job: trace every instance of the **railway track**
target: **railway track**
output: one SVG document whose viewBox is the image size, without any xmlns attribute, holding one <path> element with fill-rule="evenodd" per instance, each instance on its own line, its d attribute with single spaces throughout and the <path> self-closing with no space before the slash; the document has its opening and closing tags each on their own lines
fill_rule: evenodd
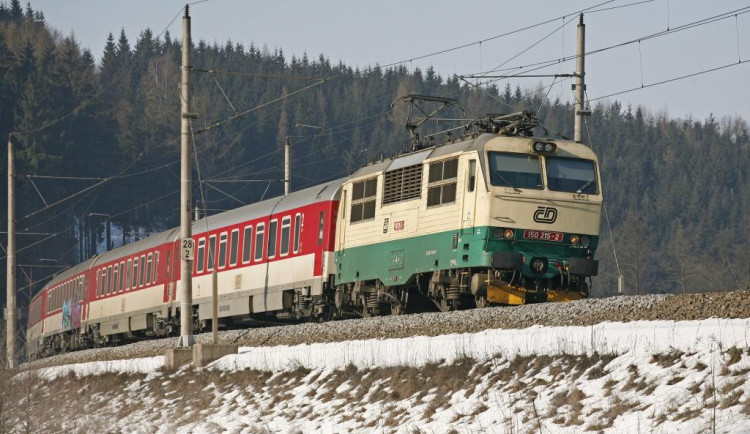
<svg viewBox="0 0 750 434">
<path fill-rule="evenodd" d="M 549 303 L 526 305 L 514 307 L 492 307 L 452 312 L 441 312 L 344 320 L 324 323 L 312 323 L 219 331 L 219 342 L 232 342 L 244 346 L 264 346 L 291 345 L 352 340 L 398 338 L 421 335 L 431 336 L 456 333 L 467 333 L 496 328 L 526 328 L 534 325 L 563 326 L 569 325 L 586 326 L 608 321 L 621 322 L 656 320 L 668 320 L 681 321 L 711 318 L 750 318 L 750 291 L 731 291 L 697 294 L 625 296 L 582 300 L 565 303 Z M 115 347 L 105 347 L 64 354 L 33 362 L 27 366 L 32 368 L 90 361 L 112 360 L 163 355 L 166 350 L 175 346 L 177 337 L 144 341 Z M 197 342 L 209 342 L 211 338 L 210 332 L 196 336 Z"/>
</svg>

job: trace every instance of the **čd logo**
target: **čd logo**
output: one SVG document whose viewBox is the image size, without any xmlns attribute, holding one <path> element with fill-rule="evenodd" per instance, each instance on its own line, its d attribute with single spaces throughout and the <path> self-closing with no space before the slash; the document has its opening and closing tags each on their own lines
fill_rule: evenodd
<svg viewBox="0 0 750 434">
<path fill-rule="evenodd" d="M 551 224 L 555 222 L 557 218 L 557 209 L 553 207 L 538 207 L 533 216 L 533 220 L 538 223 Z"/>
</svg>

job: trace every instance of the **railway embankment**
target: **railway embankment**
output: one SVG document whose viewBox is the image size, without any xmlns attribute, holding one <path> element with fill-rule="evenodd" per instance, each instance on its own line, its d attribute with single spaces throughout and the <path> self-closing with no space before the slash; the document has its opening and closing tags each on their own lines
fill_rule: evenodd
<svg viewBox="0 0 750 434">
<path fill-rule="evenodd" d="M 22 373 L 5 380 L 4 403 L 1 422 L 8 431 L 45 432 L 361 432 L 520 432 L 716 432 L 739 433 L 750 431 L 750 317 L 747 291 L 691 295 L 624 297 L 566 303 L 376 318 L 222 332 L 220 338 L 241 344 L 240 354 L 222 359 L 204 369 L 183 368 L 165 372 L 161 355 L 175 340 L 153 340 L 112 348 L 103 348 L 62 355 L 22 367 Z M 199 335 L 198 340 L 208 340 L 210 335 Z"/>
</svg>

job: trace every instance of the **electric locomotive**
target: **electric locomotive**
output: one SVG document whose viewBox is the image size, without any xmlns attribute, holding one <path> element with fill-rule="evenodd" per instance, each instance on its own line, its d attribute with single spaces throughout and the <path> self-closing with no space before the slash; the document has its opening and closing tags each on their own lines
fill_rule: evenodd
<svg viewBox="0 0 750 434">
<path fill-rule="evenodd" d="M 335 251 L 336 308 L 341 311 L 354 310 L 366 315 L 402 312 L 416 295 L 428 299 L 443 311 L 493 304 L 514 305 L 535 302 L 572 300 L 589 296 L 590 278 L 598 273 L 598 262 L 593 257 L 599 240 L 602 202 L 601 184 L 596 155 L 586 146 L 572 141 L 533 137 L 530 130 L 537 125 L 532 113 L 523 112 L 504 116 L 487 116 L 473 122 L 467 135 L 457 140 L 381 161 L 359 169 L 343 183 L 339 207 Z"/>
</svg>

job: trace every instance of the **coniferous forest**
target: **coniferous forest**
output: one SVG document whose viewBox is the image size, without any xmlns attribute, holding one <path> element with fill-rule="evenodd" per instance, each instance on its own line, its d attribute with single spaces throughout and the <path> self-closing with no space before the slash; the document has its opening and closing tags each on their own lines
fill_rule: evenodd
<svg viewBox="0 0 750 434">
<path fill-rule="evenodd" d="M 145 29 L 138 35 L 110 34 L 100 62 L 72 37 L 59 34 L 40 12 L 13 0 L 0 6 L 0 137 L 13 133 L 17 170 L 18 288 L 27 291 L 30 280 L 37 291 L 56 267 L 75 264 L 101 249 L 107 221 L 117 228 L 111 240 L 114 247 L 179 224 L 180 41 Z M 399 96 L 414 93 L 458 98 L 465 113 L 454 107 L 441 116 L 471 118 L 487 113 L 538 110 L 544 128 L 539 135 L 572 137 L 573 109 L 571 103 L 548 98 L 545 88 L 515 88 L 499 83 L 475 89 L 456 77 L 442 77 L 433 70 L 370 67 L 358 70 L 324 57 L 286 57 L 283 51 L 228 41 L 222 45 L 198 41 L 193 48 L 193 67 L 214 72 L 194 72 L 194 147 L 196 158 L 193 198 L 209 215 L 283 193 L 283 145 L 288 135 L 292 145 L 292 189 L 298 189 L 349 174 L 365 163 L 409 149 L 405 106 L 390 107 Z M 750 138 L 746 121 L 738 118 L 678 119 L 640 107 L 625 106 L 613 101 L 593 105 L 584 140 L 599 154 L 608 222 L 604 221 L 599 252 L 600 276 L 595 279 L 592 296 L 616 295 L 617 262 L 625 281 L 625 294 L 673 293 L 750 288 L 750 230 L 746 215 L 750 214 Z M 201 133 L 207 127 L 262 105 L 246 115 Z M 428 126 L 435 131 L 456 127 L 456 122 Z M 6 217 L 6 203 L 3 199 L 0 212 Z M 0 168 L 7 178 L 6 158 Z M 325 126 L 321 129 L 292 125 Z"/>
</svg>

